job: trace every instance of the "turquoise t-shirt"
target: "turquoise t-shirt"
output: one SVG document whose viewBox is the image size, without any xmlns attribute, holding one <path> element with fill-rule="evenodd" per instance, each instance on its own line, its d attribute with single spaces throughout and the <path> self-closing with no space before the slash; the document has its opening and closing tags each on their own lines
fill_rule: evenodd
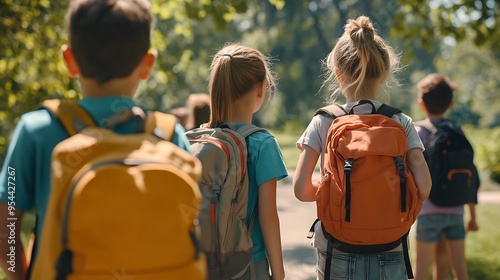
<svg viewBox="0 0 500 280">
<path fill-rule="evenodd" d="M 69 136 L 58 120 L 53 117 L 47 110 L 36 110 L 23 115 L 17 125 L 12 137 L 0 175 L 0 201 L 9 203 L 8 184 L 8 170 L 15 170 L 15 208 L 24 211 L 36 210 L 37 218 L 35 232 L 39 238 L 46 211 L 50 188 L 51 160 L 52 151 L 57 144 Z M 78 102 L 93 118 L 97 124 L 102 124 L 104 120 L 122 110 L 129 109 L 137 105 L 132 99 L 120 97 L 106 97 L 102 98 L 84 98 Z M 190 151 L 189 143 L 184 133 L 184 128 L 177 123 L 172 142 L 185 150 Z M 115 132 L 122 134 L 134 133 L 137 129 L 137 122 L 132 121 L 116 126 Z M 35 246 L 32 256 L 36 256 L 38 246 Z"/>
<path fill-rule="evenodd" d="M 287 170 L 285 166 L 282 154 L 278 144 L 274 136 L 267 132 L 262 131 L 258 131 L 247 137 L 246 141 L 249 155 L 247 161 L 249 180 L 249 187 L 247 221 L 250 221 L 250 217 L 254 212 L 258 202 L 258 192 L 261 184 L 275 177 L 278 181 L 288 176 Z M 253 250 L 253 261 L 256 262 L 267 258 L 262 231 L 258 216 L 266 215 L 266 213 L 259 213 L 254 222 L 254 227 L 252 232 Z M 245 124 L 236 125 L 237 129 Z"/>
</svg>

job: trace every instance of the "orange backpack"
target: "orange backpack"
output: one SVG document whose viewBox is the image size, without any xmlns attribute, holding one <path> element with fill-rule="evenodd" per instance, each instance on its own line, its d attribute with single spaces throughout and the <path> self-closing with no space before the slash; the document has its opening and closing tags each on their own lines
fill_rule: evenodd
<svg viewBox="0 0 500 280">
<path fill-rule="evenodd" d="M 349 253 L 367 254 L 384 252 L 396 248 L 403 241 L 408 276 L 412 276 L 407 253 L 407 235 L 421 208 L 413 176 L 406 167 L 407 140 L 405 129 L 391 117 L 401 111 L 384 104 L 377 110 L 369 100 L 361 100 L 356 106 L 363 104 L 372 104 L 372 114 L 353 114 L 353 109 L 348 113 L 341 106 L 333 105 L 319 109 L 316 114 L 326 114 L 334 118 L 327 136 L 322 172 L 323 176 L 317 195 L 317 215 L 322 224 L 323 231 L 328 240 L 327 263 L 325 271 L 325 277 L 329 276 L 330 265 L 328 254 L 330 254 L 330 262 L 333 248 Z"/>
<path fill-rule="evenodd" d="M 58 118 L 71 136 L 57 145 L 52 154 L 52 183 L 47 210 L 40 239 L 40 248 L 31 279 L 71 279 L 75 280 L 142 279 L 152 280 L 161 279 L 205 279 L 206 271 L 205 262 L 197 241 L 197 216 L 202 202 L 197 182 L 201 172 L 201 164 L 193 155 L 167 140 L 172 138 L 176 121 L 174 116 L 157 112 L 146 114 L 139 108 L 121 111 L 113 117 L 108 119 L 107 127 L 133 117 L 138 117 L 144 125 L 143 131 L 135 134 L 119 135 L 108 129 L 95 126 L 93 120 L 77 103 L 48 100 L 42 105 Z"/>
</svg>

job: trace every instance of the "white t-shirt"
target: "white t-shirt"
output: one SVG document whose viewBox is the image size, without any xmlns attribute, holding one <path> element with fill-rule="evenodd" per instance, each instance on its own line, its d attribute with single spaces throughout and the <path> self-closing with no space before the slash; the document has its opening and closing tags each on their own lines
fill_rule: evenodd
<svg viewBox="0 0 500 280">
<path fill-rule="evenodd" d="M 299 150 L 303 150 L 303 145 L 306 145 L 314 149 L 320 156 L 321 163 L 320 168 L 323 164 L 323 154 L 327 137 L 328 131 L 333 121 L 333 119 L 327 116 L 319 115 L 315 115 L 304 132 L 295 144 Z M 407 150 L 414 148 L 419 148 L 423 151 L 424 147 L 410 117 L 403 113 L 398 113 L 391 118 L 400 123 L 405 130 L 407 138 L 408 146 Z M 327 242 L 322 232 L 320 222 L 318 222 L 315 227 L 315 233 L 312 245 L 322 252 L 326 251 Z M 359 114 L 367 114 L 371 113 L 372 107 L 370 104 L 362 104 L 354 108 L 354 113 Z M 357 103 L 354 102 L 341 105 L 347 112 Z M 375 109 L 377 109 L 382 105 L 379 101 L 373 100 L 369 100 L 375 105 Z M 401 250 L 401 244 L 400 246 L 394 250 Z"/>
</svg>

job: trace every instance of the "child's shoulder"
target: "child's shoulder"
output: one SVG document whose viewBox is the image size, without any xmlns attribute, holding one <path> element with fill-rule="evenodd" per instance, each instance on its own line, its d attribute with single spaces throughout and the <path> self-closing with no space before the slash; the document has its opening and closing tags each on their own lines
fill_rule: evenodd
<svg viewBox="0 0 500 280">
<path fill-rule="evenodd" d="M 264 141 L 271 138 L 275 138 L 273 134 L 268 130 L 264 128 L 258 127 L 260 129 L 255 132 L 249 135 L 248 138 L 250 138 L 253 140 Z"/>
<path fill-rule="evenodd" d="M 24 129 L 29 132 L 36 132 L 53 126 L 58 123 L 58 120 L 53 117 L 47 110 L 43 109 L 33 110 L 22 115 L 18 123 L 18 126 L 23 126 Z"/>
</svg>

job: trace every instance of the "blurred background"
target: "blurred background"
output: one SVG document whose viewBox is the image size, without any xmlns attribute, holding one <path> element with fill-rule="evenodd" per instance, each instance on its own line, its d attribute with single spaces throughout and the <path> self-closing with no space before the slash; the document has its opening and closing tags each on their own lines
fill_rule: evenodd
<svg viewBox="0 0 500 280">
<path fill-rule="evenodd" d="M 402 58 L 402 69 L 396 76 L 401 86 L 389 90 L 382 100 L 401 109 L 415 120 L 423 118 L 417 103 L 416 82 L 431 72 L 438 72 L 448 75 L 458 86 L 455 96 L 454 107 L 448 116 L 462 124 L 476 151 L 476 161 L 483 180 L 482 191 L 498 191 L 500 179 L 500 60 L 500 0 L 290 0 L 151 0 L 156 20 L 152 47 L 158 51 L 158 60 L 151 78 L 142 83 L 136 99 L 144 108 L 165 111 L 184 106 L 189 93 L 207 92 L 209 69 L 212 57 L 221 46 L 228 42 L 237 42 L 257 48 L 270 57 L 279 78 L 278 90 L 270 105 L 256 116 L 256 121 L 274 132 L 282 148 L 287 166 L 290 170 L 294 170 L 298 157 L 295 142 L 306 127 L 316 109 L 323 105 L 328 93 L 321 86 L 324 80 L 322 62 L 334 46 L 337 38 L 341 36 L 347 19 L 365 15 L 371 18 L 379 35 L 388 41 Z M 77 99 L 81 97 L 77 79 L 70 79 L 62 60 L 60 46 L 69 42 L 63 22 L 68 1 L 54 0 L 0 0 L 0 164 L 4 159 L 10 136 L 20 115 L 36 108 L 40 102 L 49 98 Z M 500 229 L 497 223 L 500 205 L 480 207 L 479 214 L 483 228 L 467 244 L 472 279 L 500 279 L 500 249 L 494 241 L 500 239 Z M 296 263 L 303 263 L 306 258 L 314 266 L 314 255 L 300 255 Z"/>
</svg>

